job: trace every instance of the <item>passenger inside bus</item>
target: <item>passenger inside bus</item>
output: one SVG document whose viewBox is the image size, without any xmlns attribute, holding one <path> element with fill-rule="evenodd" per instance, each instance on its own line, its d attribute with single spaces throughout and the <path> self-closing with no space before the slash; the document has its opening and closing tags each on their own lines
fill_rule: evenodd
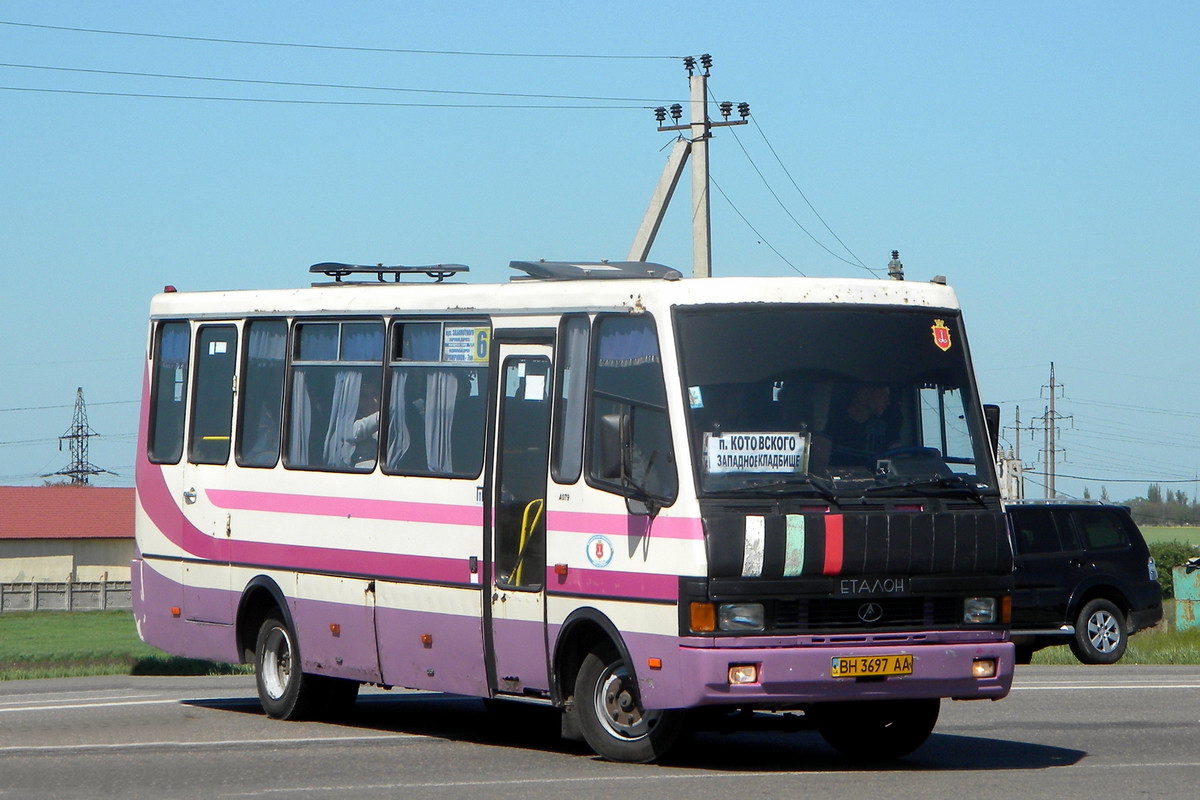
<svg viewBox="0 0 1200 800">
<path fill-rule="evenodd" d="M 839 408 L 835 409 L 824 432 L 831 441 L 833 462 L 842 465 L 861 465 L 873 468 L 877 455 L 895 444 L 889 440 L 890 434 L 888 422 L 885 416 L 891 404 L 891 395 L 889 386 L 878 384 L 860 384 L 850 392 L 848 400 Z"/>
<path fill-rule="evenodd" d="M 358 415 L 352 425 L 348 440 L 354 447 L 352 462 L 357 469 L 372 469 L 375 465 L 378 449 L 380 410 L 380 386 L 373 380 L 367 379 L 361 387 L 358 411 Z"/>
</svg>

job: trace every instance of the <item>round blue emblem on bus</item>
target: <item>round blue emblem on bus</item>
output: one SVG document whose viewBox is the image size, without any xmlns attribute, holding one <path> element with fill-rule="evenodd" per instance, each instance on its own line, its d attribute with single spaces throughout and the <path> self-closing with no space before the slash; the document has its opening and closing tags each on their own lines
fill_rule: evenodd
<svg viewBox="0 0 1200 800">
<path fill-rule="evenodd" d="M 611 563 L 614 551 L 612 543 L 607 537 L 600 535 L 595 535 L 590 538 L 587 543 L 587 557 L 592 566 L 599 568 L 607 567 Z"/>
</svg>

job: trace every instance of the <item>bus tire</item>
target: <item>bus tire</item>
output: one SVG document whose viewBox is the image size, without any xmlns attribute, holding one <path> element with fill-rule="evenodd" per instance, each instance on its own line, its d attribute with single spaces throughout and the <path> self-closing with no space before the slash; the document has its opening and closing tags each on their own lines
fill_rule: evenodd
<svg viewBox="0 0 1200 800">
<path fill-rule="evenodd" d="M 863 701 L 823 704 L 814 707 L 810 714 L 816 717 L 816 728 L 826 742 L 844 756 L 854 761 L 874 761 L 895 759 L 911 753 L 926 741 L 936 724 L 940 709 L 940 699 L 926 699 Z"/>
<path fill-rule="evenodd" d="M 318 698 L 320 679 L 303 673 L 300 669 L 300 660 L 295 636 L 285 621 L 268 614 L 259 630 L 254 651 L 256 684 L 261 704 L 267 716 L 276 719 L 290 720 L 303 719 L 310 714 Z"/>
<path fill-rule="evenodd" d="M 634 763 L 647 763 L 662 757 L 676 741 L 681 730 L 684 714 L 679 710 L 647 710 L 642 707 L 636 691 L 633 674 L 615 648 L 606 645 L 592 650 L 583 660 L 575 682 L 574 709 L 581 733 L 588 744 L 596 753 L 607 760 Z"/>
</svg>

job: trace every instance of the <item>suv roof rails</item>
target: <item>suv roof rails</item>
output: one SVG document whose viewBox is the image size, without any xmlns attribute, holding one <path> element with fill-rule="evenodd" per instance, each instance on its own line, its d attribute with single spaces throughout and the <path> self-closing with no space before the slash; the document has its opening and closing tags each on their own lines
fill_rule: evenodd
<svg viewBox="0 0 1200 800">
<path fill-rule="evenodd" d="M 512 281 L 543 280 L 561 281 L 566 280 L 626 279 L 646 279 L 679 280 L 683 275 L 677 270 L 658 263 L 634 261 L 559 262 L 539 261 L 510 261 L 510 267 L 525 272 L 525 276 L 512 276 Z"/>
<path fill-rule="evenodd" d="M 1052 506 L 1061 505 L 1079 506 L 1084 505 L 1109 506 L 1120 506 L 1120 503 L 1095 499 L 1078 499 L 1058 498 L 1054 499 L 1032 498 L 1021 498 L 1023 499 L 1006 500 L 1004 505 L 1022 505 L 1033 506 L 1048 505 Z"/>
<path fill-rule="evenodd" d="M 321 262 L 309 266 L 309 273 L 322 274 L 335 279 L 331 282 L 314 282 L 312 286 L 359 285 L 375 285 L 401 282 L 400 276 L 406 274 L 424 274 L 433 279 L 436 284 L 456 274 L 469 271 L 469 267 L 461 264 L 444 264 L 417 266 L 386 266 L 379 264 L 372 266 L 346 264 L 335 262 Z M 363 280 L 343 282 L 343 278 L 352 275 L 371 275 L 375 275 L 375 281 Z M 392 276 L 391 282 L 384 276 Z"/>
</svg>

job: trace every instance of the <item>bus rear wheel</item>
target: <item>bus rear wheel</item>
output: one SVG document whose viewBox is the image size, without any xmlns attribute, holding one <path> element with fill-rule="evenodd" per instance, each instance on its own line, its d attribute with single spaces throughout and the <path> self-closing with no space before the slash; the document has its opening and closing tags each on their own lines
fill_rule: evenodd
<svg viewBox="0 0 1200 800">
<path fill-rule="evenodd" d="M 863 701 L 825 704 L 814 707 L 810 714 L 816 717 L 816 728 L 827 743 L 846 757 L 856 761 L 892 760 L 911 753 L 926 741 L 936 724 L 940 709 L 940 699 Z"/>
<path fill-rule="evenodd" d="M 586 656 L 580 668 L 575 684 L 574 707 L 582 734 L 590 747 L 600 756 L 611 761 L 645 763 L 661 758 L 675 742 L 682 726 L 683 712 L 679 710 L 647 710 L 642 707 L 632 671 L 612 646 L 605 646 L 593 650 Z"/>
</svg>

